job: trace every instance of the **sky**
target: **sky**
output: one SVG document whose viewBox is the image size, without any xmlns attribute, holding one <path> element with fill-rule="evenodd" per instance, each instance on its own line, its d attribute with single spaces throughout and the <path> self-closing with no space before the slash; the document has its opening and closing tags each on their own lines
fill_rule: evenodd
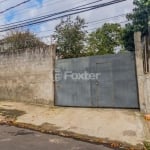
<svg viewBox="0 0 150 150">
<path fill-rule="evenodd" d="M 0 13 L 0 26 L 22 20 L 40 16 L 53 13 L 55 12 L 59 12 L 67 9 L 82 5 L 82 4 L 86 4 L 90 2 L 97 1 L 95 0 L 30 0 L 30 2 L 24 4 L 18 7 L 8 11 L 4 13 Z M 105 7 L 79 14 L 78 15 L 83 18 L 84 18 L 86 22 L 90 22 L 99 20 L 128 13 L 132 11 L 133 7 L 133 0 L 125 0 L 127 1 L 121 3 Z M 60 20 L 55 20 L 57 21 L 47 22 L 42 24 L 36 25 L 29 27 L 30 30 L 40 37 L 52 35 L 54 31 L 56 25 L 59 24 Z M 87 29 L 89 32 L 95 30 L 95 28 L 102 26 L 105 22 L 120 23 L 121 21 L 122 25 L 124 25 L 124 21 L 126 21 L 126 17 L 120 17 L 111 19 L 101 22 L 88 24 Z M 0 12 L 6 9 L 24 1 L 26 0 L 14 0 L 16 1 L 10 0 L 0 0 Z M 102 0 L 100 3 L 111 1 L 112 0 Z M 1 34 L 0 32 L 0 36 L 2 36 L 6 34 L 6 32 L 2 32 Z M 73 18 L 75 17 L 74 15 Z"/>
</svg>

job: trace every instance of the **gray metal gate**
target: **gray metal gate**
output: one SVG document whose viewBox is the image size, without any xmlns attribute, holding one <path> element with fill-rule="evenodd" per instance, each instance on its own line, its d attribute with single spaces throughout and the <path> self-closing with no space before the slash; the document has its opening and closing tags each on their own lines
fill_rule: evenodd
<svg viewBox="0 0 150 150">
<path fill-rule="evenodd" d="M 79 58 L 67 59 L 58 60 L 56 63 L 56 80 L 55 87 L 56 93 L 55 98 L 55 104 L 59 106 L 67 106 L 90 107 L 101 107 L 124 108 L 139 108 L 137 86 L 136 74 L 135 67 L 135 62 L 134 53 L 126 53 L 122 54 L 113 55 L 95 56 Z"/>
</svg>

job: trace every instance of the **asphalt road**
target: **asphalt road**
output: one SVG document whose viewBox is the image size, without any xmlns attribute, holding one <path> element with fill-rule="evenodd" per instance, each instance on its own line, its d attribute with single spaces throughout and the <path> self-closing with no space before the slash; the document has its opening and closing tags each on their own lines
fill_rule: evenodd
<svg viewBox="0 0 150 150">
<path fill-rule="evenodd" d="M 7 126 L 0 126 L 0 150 L 112 150 L 112 149 L 105 147 L 101 145 L 97 145 L 79 141 L 73 140 L 74 139 L 65 138 L 53 135 L 43 134 L 41 133 L 19 128 Z"/>
</svg>

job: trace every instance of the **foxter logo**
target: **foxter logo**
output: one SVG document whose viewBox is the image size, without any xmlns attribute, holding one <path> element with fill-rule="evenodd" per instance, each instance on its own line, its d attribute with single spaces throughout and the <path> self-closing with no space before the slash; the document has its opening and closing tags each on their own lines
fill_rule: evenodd
<svg viewBox="0 0 150 150">
<path fill-rule="evenodd" d="M 101 75 L 101 73 L 90 73 L 86 71 L 85 71 L 82 73 L 78 73 L 71 71 L 66 71 L 62 73 L 60 70 L 56 70 L 58 71 L 55 71 L 55 79 L 56 81 L 65 80 L 71 79 L 72 80 L 76 80 L 74 81 L 79 80 L 86 80 L 84 81 L 91 80 L 98 80 Z"/>
</svg>

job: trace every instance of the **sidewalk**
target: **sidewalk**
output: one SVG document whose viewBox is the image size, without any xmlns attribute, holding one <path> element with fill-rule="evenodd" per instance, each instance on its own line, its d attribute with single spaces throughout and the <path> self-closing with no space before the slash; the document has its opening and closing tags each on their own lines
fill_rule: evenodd
<svg viewBox="0 0 150 150">
<path fill-rule="evenodd" d="M 130 110 L 108 109 L 102 109 L 80 108 L 63 108 L 61 107 L 51 108 L 47 106 L 40 106 L 30 105 L 22 103 L 12 102 L 4 102 L 0 101 L 0 120 L 1 124 L 11 119 L 11 125 L 15 125 L 18 126 L 38 130 L 39 128 L 42 132 L 46 132 L 75 138 L 91 142 L 109 143 L 122 143 L 140 147 L 139 144 L 142 144 L 144 141 L 149 139 L 149 131 L 143 117 L 138 110 Z"/>
</svg>

